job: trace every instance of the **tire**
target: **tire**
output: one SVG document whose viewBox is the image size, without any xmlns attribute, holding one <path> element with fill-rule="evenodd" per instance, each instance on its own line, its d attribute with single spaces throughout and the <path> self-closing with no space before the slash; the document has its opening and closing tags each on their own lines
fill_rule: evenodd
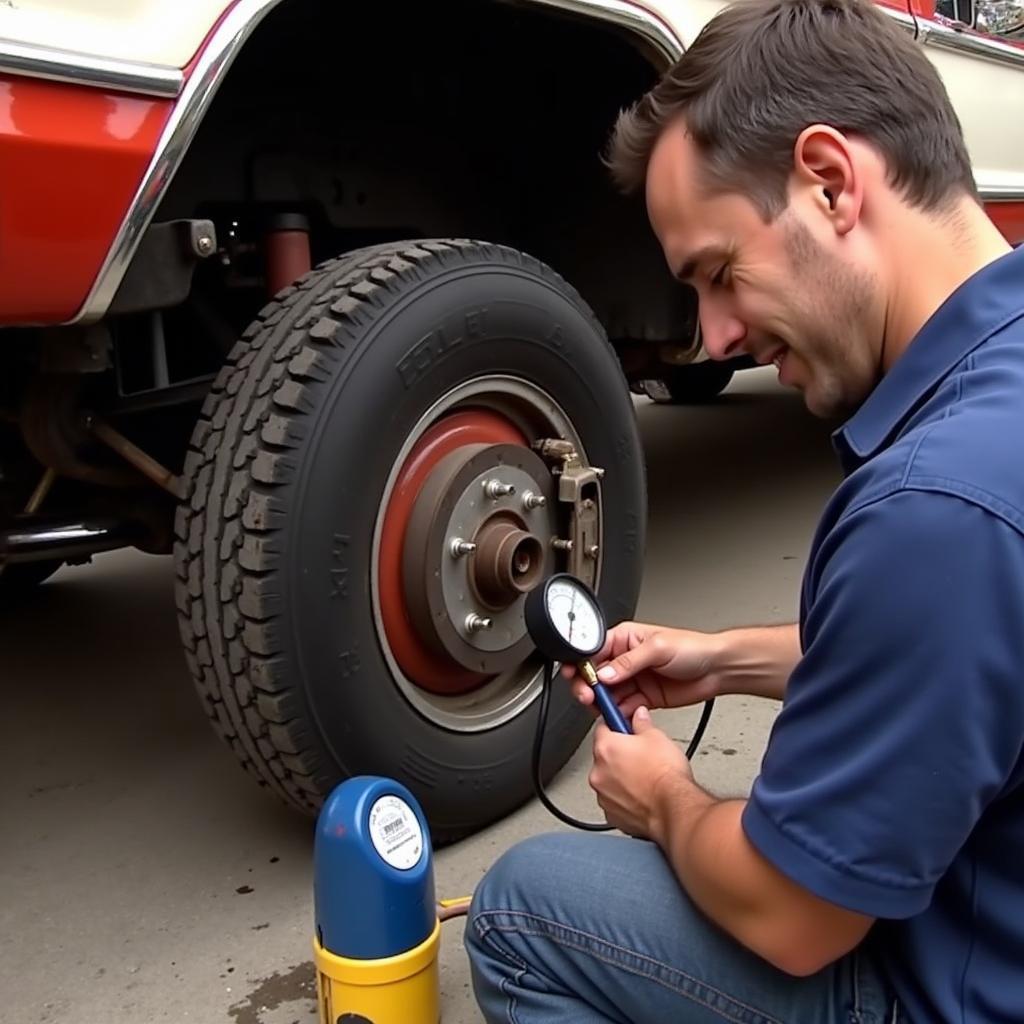
<svg viewBox="0 0 1024 1024">
<path fill-rule="evenodd" d="M 0 601 L 16 596 L 41 584 L 59 570 L 63 566 L 63 561 L 34 561 L 0 565 Z"/>
<path fill-rule="evenodd" d="M 547 267 L 511 249 L 462 240 L 408 242 L 359 250 L 318 267 L 268 304 L 235 347 L 205 402 L 186 460 L 187 495 L 176 516 L 177 597 L 183 643 L 202 702 L 217 731 L 255 779 L 304 812 L 315 813 L 336 784 L 355 773 L 392 776 L 410 787 L 425 810 L 436 841 L 453 841 L 509 813 L 532 795 L 529 765 L 540 666 L 529 657 L 461 694 L 438 695 L 404 668 L 407 648 L 394 613 L 387 557 L 411 559 L 412 543 L 396 553 L 389 524 L 416 469 L 419 447 L 464 425 L 505 424 L 531 442 L 531 425 L 549 434 L 560 421 L 582 446 L 587 464 L 606 469 L 602 493 L 603 537 L 598 589 L 610 624 L 632 615 L 640 589 L 647 494 L 642 455 L 629 393 L 614 352 L 581 298 Z M 545 774 L 552 775 L 574 752 L 591 725 L 562 688 L 554 693 L 545 744 Z M 411 497 L 417 510 L 428 488 Z"/>
<path fill-rule="evenodd" d="M 731 364 L 709 360 L 673 368 L 669 370 L 663 380 L 645 382 L 645 390 L 649 398 L 659 403 L 676 404 L 698 404 L 710 401 L 719 395 L 729 384 L 734 374 L 734 368 Z"/>
</svg>

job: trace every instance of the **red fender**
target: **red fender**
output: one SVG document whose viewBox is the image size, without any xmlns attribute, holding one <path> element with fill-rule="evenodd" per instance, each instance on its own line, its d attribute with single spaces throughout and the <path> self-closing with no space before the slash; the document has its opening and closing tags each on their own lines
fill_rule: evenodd
<svg viewBox="0 0 1024 1024">
<path fill-rule="evenodd" d="M 157 147 L 159 136 L 172 110 L 172 101 L 49 81 L 0 75 L 0 323 L 58 323 L 74 316 L 86 298 Z"/>
</svg>

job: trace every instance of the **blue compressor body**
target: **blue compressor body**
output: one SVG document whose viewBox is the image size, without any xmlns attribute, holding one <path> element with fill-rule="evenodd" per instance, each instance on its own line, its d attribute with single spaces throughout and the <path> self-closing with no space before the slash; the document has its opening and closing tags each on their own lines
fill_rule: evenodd
<svg viewBox="0 0 1024 1024">
<path fill-rule="evenodd" d="M 365 776 L 349 779 L 337 787 L 324 804 L 317 823 L 314 853 L 315 958 L 321 1019 L 332 1024 L 346 1014 L 373 1024 L 436 1024 L 439 1019 L 438 950 L 440 938 L 428 822 L 408 788 L 391 779 Z"/>
</svg>

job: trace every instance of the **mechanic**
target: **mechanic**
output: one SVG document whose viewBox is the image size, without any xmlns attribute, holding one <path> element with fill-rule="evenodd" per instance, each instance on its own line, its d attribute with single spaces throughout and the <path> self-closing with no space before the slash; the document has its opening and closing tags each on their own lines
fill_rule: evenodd
<svg viewBox="0 0 1024 1024">
<path fill-rule="evenodd" d="M 558 833 L 525 840 L 501 857 L 476 892 L 465 935 L 477 999 L 489 1023 L 615 1022 L 913 1022 L 1024 1022 L 1024 251 L 1012 251 L 980 206 L 960 125 L 938 75 L 912 36 L 862 0 L 751 0 L 721 11 L 659 84 L 617 122 L 608 160 L 620 185 L 645 185 L 648 215 L 673 275 L 697 288 L 704 345 L 715 359 L 747 354 L 778 367 L 780 381 L 801 390 L 812 413 L 846 420 L 833 437 L 845 474 L 814 537 L 803 585 L 799 626 L 741 629 L 712 634 L 626 622 L 611 631 L 601 674 L 634 724 L 632 737 L 597 726 L 590 783 L 609 822 L 632 838 Z M 719 694 L 751 694 L 783 700 L 749 800 L 717 799 L 698 785 L 680 748 L 651 722 L 649 709 L 687 705 Z M 576 698 L 587 704 L 590 688 L 575 679 Z"/>
</svg>

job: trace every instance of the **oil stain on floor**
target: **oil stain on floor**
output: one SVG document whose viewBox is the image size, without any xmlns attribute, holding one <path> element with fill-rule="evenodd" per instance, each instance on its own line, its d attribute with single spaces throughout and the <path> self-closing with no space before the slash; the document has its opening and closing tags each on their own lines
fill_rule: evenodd
<svg viewBox="0 0 1024 1024">
<path fill-rule="evenodd" d="M 282 972 L 276 972 L 257 982 L 247 997 L 231 1006 L 228 1011 L 235 1024 L 308 1024 L 310 1018 L 316 1014 L 316 987 L 314 967 L 311 962 L 304 962 Z"/>
</svg>

